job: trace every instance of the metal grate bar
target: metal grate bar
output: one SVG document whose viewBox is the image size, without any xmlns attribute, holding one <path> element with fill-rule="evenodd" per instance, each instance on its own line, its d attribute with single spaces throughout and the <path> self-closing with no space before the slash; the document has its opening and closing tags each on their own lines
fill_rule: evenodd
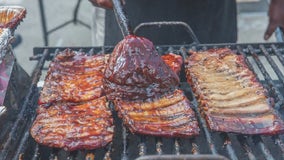
<svg viewBox="0 0 284 160">
<path fill-rule="evenodd" d="M 59 159 L 57 157 L 58 149 L 56 149 L 52 148 L 52 150 L 49 156 L 49 160 L 54 160 Z"/>
<path fill-rule="evenodd" d="M 139 148 L 139 154 L 138 152 L 139 156 L 143 156 L 147 154 L 146 150 L 147 152 L 147 148 L 145 143 L 146 139 L 145 141 L 145 136 L 140 136 L 140 142 L 138 146 Z"/>
<path fill-rule="evenodd" d="M 266 81 L 265 82 L 269 84 L 269 86 L 275 95 L 272 97 L 277 97 L 278 102 L 275 104 L 275 108 L 278 109 L 279 109 L 281 104 L 282 104 L 282 102 L 278 100 L 281 100 L 281 92 L 277 89 L 279 88 L 275 87 L 275 83 L 272 80 L 268 73 L 264 67 L 264 66 L 259 59 L 258 55 L 254 52 L 254 48 L 250 45 L 248 47 L 249 51 L 256 63 L 262 73 L 263 74 Z"/>
<path fill-rule="evenodd" d="M 191 153 L 195 155 L 197 154 L 201 154 L 200 153 L 197 143 L 196 143 L 194 138 L 190 139 L 190 140 L 192 148 Z"/>
<path fill-rule="evenodd" d="M 162 138 L 161 137 L 157 137 L 156 139 L 155 137 L 156 145 L 156 152 L 158 155 L 162 155 L 163 154 L 162 147 L 163 143 L 162 142 Z"/>
<path fill-rule="evenodd" d="M 128 160 L 127 149 L 127 141 L 128 143 L 127 138 L 127 133 L 128 135 L 126 127 L 122 124 L 122 139 L 123 147 L 122 156 L 122 160 Z"/>
<path fill-rule="evenodd" d="M 21 137 L 21 140 L 16 152 L 13 158 L 11 159 L 15 160 L 19 160 L 20 158 L 20 154 L 23 153 L 24 149 L 25 150 L 27 146 L 26 142 L 27 144 L 27 140 L 29 137 L 29 128 L 31 127 L 26 127 L 26 130 L 28 130 L 23 133 L 25 133 L 23 137 L 22 139 Z"/>
<path fill-rule="evenodd" d="M 266 49 L 263 45 L 260 45 L 260 47 L 266 58 L 274 70 L 282 84 L 284 84 L 284 77 L 276 63 L 275 63 Z"/>
<path fill-rule="evenodd" d="M 282 64 L 283 66 L 284 64 L 284 59 L 283 54 L 281 54 L 278 48 L 273 44 L 274 45 L 271 45 L 272 48 L 274 52 L 275 53 Z"/>
<path fill-rule="evenodd" d="M 250 148 L 248 143 L 247 142 L 247 138 L 242 135 L 238 135 L 237 138 L 240 143 L 242 147 L 246 153 L 249 159 L 250 160 L 256 160 L 256 158 L 252 152 L 251 148 Z"/>
<path fill-rule="evenodd" d="M 267 160 L 274 160 L 274 159 L 267 147 L 265 146 L 260 136 L 253 136 L 252 138 L 254 142 L 260 149 L 264 155 Z"/>
<path fill-rule="evenodd" d="M 224 140 L 224 146 L 225 146 L 227 151 L 229 155 L 231 160 L 238 160 L 238 159 L 233 148 L 231 144 L 232 143 L 227 133 L 221 133 L 220 135 Z"/>
<path fill-rule="evenodd" d="M 110 154 L 111 156 L 111 151 L 113 146 L 111 142 L 107 147 L 106 150 L 106 152 L 103 159 L 106 160 L 110 160 L 111 158 Z"/>
<path fill-rule="evenodd" d="M 283 159 L 284 157 L 284 143 L 283 142 L 278 135 L 276 135 L 271 138 L 273 139 L 275 144 L 278 145 L 282 152 L 281 155 Z"/>
<path fill-rule="evenodd" d="M 35 146 L 34 152 L 32 158 L 32 160 L 37 160 L 39 157 L 39 146 L 37 143 Z"/>
<path fill-rule="evenodd" d="M 180 148 L 179 139 L 177 138 L 175 138 L 174 143 L 174 152 L 176 155 L 180 155 Z"/>
<path fill-rule="evenodd" d="M 276 93 L 278 92 L 277 96 L 278 95 L 281 95 L 279 91 L 274 85 L 275 85 L 272 80 L 271 78 L 265 69 L 263 65 L 260 61 L 257 54 L 254 52 L 254 48 L 250 45 L 248 47 L 249 51 L 256 63 L 259 68 L 264 76 L 265 79 L 270 86 L 273 87 Z M 267 148 L 266 147 L 263 142 L 260 136 L 253 136 L 253 140 L 259 147 L 262 151 L 263 155 L 264 153 L 265 158 L 270 160 L 274 159 Z"/>
</svg>

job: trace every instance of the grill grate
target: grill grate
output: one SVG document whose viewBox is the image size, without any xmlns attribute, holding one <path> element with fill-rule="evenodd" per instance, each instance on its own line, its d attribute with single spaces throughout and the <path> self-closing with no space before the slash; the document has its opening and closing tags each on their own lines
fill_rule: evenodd
<svg viewBox="0 0 284 160">
<path fill-rule="evenodd" d="M 113 112 L 115 123 L 115 133 L 113 142 L 104 148 L 95 150 L 87 150 L 68 152 L 58 149 L 50 148 L 38 145 L 29 134 L 29 129 L 35 117 L 35 111 L 39 94 L 39 89 L 36 85 L 40 79 L 44 79 L 45 66 L 48 61 L 52 60 L 55 54 L 65 49 L 66 47 L 52 48 L 54 47 L 46 47 L 44 48 L 34 48 L 34 55 L 30 60 L 39 60 L 32 75 L 33 78 L 32 85 L 23 104 L 22 110 L 19 114 L 9 133 L 9 137 L 1 147 L 0 159 L 30 159 L 34 160 L 41 159 L 123 159 L 145 158 L 149 155 L 160 155 L 160 159 L 165 159 L 166 155 L 172 155 L 181 156 L 189 154 L 196 159 L 201 157 L 221 155 L 233 160 L 242 159 L 247 159 L 251 160 L 258 159 L 266 159 L 270 160 L 277 159 L 284 159 L 284 139 L 283 135 L 267 136 L 256 135 L 252 136 L 227 133 L 211 132 L 207 127 L 205 121 L 201 116 L 197 108 L 198 104 L 189 86 L 186 82 L 183 68 L 181 75 L 181 87 L 190 100 L 194 107 L 193 108 L 197 115 L 201 130 L 199 136 L 192 138 L 167 138 L 137 135 L 131 134 L 122 124 L 115 111 Z M 257 73 L 259 79 L 269 92 L 270 96 L 275 99 L 275 109 L 283 118 L 284 88 L 284 78 L 283 74 L 284 62 L 284 43 L 268 43 L 266 44 L 228 44 L 206 45 L 172 46 L 161 46 L 157 47 L 158 52 L 162 53 L 173 52 L 186 57 L 189 50 L 202 50 L 211 48 L 228 47 L 244 55 L 250 69 Z M 111 53 L 113 47 L 106 47 L 67 47 L 75 50 L 80 50 L 90 54 L 101 53 Z M 112 103 L 110 106 L 113 109 Z"/>
</svg>

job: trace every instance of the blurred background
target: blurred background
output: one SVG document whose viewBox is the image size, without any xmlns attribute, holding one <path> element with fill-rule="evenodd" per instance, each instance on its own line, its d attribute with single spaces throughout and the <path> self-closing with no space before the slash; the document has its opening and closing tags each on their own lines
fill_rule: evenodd
<svg viewBox="0 0 284 160">
<path fill-rule="evenodd" d="M 92 33 L 90 27 L 92 24 L 92 9 L 93 7 L 88 0 L 83 0 L 78 8 L 78 18 L 79 22 L 76 24 L 67 22 L 72 22 L 74 16 L 73 15 L 76 8 L 77 0 L 61 0 L 53 1 L 43 0 L 43 7 L 46 18 L 46 29 L 49 31 L 61 25 L 61 24 L 68 23 L 66 26 L 52 32 L 48 35 L 49 46 L 55 47 L 60 46 L 92 46 L 92 39 L 91 35 Z M 21 66 L 30 74 L 33 69 L 36 62 L 34 61 L 29 61 L 29 57 L 33 55 L 33 47 L 37 47 L 44 46 L 43 26 L 42 19 L 40 15 L 41 11 L 43 11 L 39 6 L 39 1 L 9 0 L 0 0 L 0 5 L 19 5 L 25 7 L 27 10 L 27 14 L 25 19 L 19 26 L 15 32 L 15 35 L 20 35 L 19 39 L 20 43 L 15 46 L 14 51 Z M 238 8 L 238 43 L 248 43 L 271 42 L 277 42 L 274 36 L 267 41 L 264 41 L 263 36 L 265 30 L 268 23 L 268 18 L 267 14 L 268 6 L 268 0 L 237 0 Z"/>
</svg>

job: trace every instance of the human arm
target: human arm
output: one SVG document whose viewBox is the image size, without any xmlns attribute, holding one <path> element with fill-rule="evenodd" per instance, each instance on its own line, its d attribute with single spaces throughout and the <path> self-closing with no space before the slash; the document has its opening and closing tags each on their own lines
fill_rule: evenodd
<svg viewBox="0 0 284 160">
<path fill-rule="evenodd" d="M 107 9 L 112 9 L 113 7 L 112 0 L 89 0 L 93 5 L 99 7 Z M 125 1 L 123 0 L 121 0 L 122 4 L 125 4 Z"/>
<path fill-rule="evenodd" d="M 269 7 L 268 16 L 269 14 L 269 23 L 267 27 L 266 31 L 264 35 L 264 39 L 267 40 L 269 39 L 277 27 L 280 27 L 284 32 L 284 0 L 271 0 Z"/>
</svg>

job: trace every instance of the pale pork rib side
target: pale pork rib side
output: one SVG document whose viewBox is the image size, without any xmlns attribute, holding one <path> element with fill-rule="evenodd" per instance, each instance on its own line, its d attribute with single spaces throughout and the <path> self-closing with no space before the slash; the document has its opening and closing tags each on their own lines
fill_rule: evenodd
<svg viewBox="0 0 284 160">
<path fill-rule="evenodd" d="M 212 49 L 205 51 L 196 52 L 192 51 L 191 54 L 185 61 L 186 74 L 188 82 L 191 86 L 196 97 L 199 103 L 199 108 L 205 118 L 210 129 L 216 131 L 231 132 L 245 134 L 275 134 L 284 132 L 284 123 L 277 113 L 273 110 L 272 105 L 265 89 L 257 79 L 255 75 L 247 66 L 243 56 L 233 53 L 233 51 L 227 48 L 223 48 L 219 49 Z"/>
</svg>

